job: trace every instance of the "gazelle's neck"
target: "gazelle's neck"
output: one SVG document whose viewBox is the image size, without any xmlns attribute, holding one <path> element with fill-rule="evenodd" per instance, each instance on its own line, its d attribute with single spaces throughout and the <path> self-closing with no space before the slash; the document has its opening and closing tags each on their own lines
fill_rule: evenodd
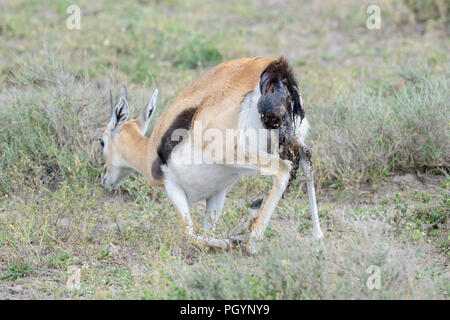
<svg viewBox="0 0 450 320">
<path fill-rule="evenodd" d="M 123 131 L 120 136 L 121 154 L 122 158 L 127 165 L 149 178 L 151 177 L 151 173 L 149 171 L 149 165 L 148 165 L 151 148 L 150 139 L 144 136 L 140 131 L 137 125 L 131 121 L 124 125 Z"/>
</svg>

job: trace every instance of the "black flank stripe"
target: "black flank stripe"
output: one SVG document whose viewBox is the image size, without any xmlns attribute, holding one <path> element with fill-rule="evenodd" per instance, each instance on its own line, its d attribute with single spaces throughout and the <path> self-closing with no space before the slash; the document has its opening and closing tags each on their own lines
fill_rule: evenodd
<svg viewBox="0 0 450 320">
<path fill-rule="evenodd" d="M 180 141 L 172 141 L 171 137 L 173 132 L 177 129 L 190 129 L 191 123 L 194 115 L 198 108 L 199 107 L 193 107 L 183 111 L 179 114 L 171 125 L 164 134 L 161 140 L 161 142 L 157 150 L 158 157 L 157 158 L 152 165 L 152 174 L 155 179 L 160 179 L 163 177 L 163 173 L 161 169 L 161 166 L 167 163 L 173 149 Z"/>
</svg>

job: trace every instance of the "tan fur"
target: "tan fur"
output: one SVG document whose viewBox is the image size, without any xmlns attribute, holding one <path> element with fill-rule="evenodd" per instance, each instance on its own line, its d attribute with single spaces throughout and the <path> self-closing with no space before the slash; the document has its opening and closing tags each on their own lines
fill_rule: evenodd
<svg viewBox="0 0 450 320">
<path fill-rule="evenodd" d="M 226 129 L 236 129 L 239 121 L 240 104 L 244 96 L 255 88 L 259 81 L 259 78 L 264 69 L 274 60 L 269 58 L 244 58 L 227 62 L 216 67 L 199 79 L 198 88 L 203 87 L 202 96 L 203 100 L 199 108 L 194 117 L 193 121 L 201 121 L 203 125 L 204 130 L 211 128 L 220 129 L 224 134 Z"/>
<path fill-rule="evenodd" d="M 151 145 L 146 137 L 141 134 L 139 127 L 138 120 L 131 120 L 124 124 L 120 134 L 118 143 L 121 147 L 120 149 L 120 153 L 122 157 L 125 161 L 133 166 L 136 170 L 145 175 L 147 175 L 147 164 L 146 164 L 148 160 L 146 156 L 151 148 Z M 130 143 L 131 140 L 134 143 Z"/>
<path fill-rule="evenodd" d="M 158 118 L 148 143 L 155 147 L 149 148 L 149 152 L 146 160 L 148 166 L 147 175 L 151 183 L 158 186 L 162 186 L 163 182 L 154 178 L 151 173 L 151 165 L 157 156 L 156 149 L 159 145 L 162 137 L 178 115 L 185 110 L 194 107 L 199 107 L 192 121 L 193 123 L 197 120 L 202 121 L 203 129 L 216 128 L 221 130 L 237 128 L 239 113 L 239 107 L 244 95 L 253 90 L 258 83 L 261 72 L 274 60 L 270 58 L 243 58 L 222 63 L 202 75 L 182 91 L 176 99 L 162 115 Z M 208 144 L 203 144 L 204 149 Z"/>
</svg>

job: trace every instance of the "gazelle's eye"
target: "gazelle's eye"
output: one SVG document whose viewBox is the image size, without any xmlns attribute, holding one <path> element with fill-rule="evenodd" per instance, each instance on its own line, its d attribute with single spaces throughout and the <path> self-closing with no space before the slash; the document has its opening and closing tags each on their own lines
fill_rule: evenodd
<svg viewBox="0 0 450 320">
<path fill-rule="evenodd" d="M 105 144 L 104 143 L 103 139 L 99 139 L 99 141 L 102 147 L 103 148 Z"/>
</svg>

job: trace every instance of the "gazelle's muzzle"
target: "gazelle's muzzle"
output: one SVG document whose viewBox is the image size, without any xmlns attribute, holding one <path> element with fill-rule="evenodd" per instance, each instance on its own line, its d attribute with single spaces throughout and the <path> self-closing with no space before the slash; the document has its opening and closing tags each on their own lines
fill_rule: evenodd
<svg viewBox="0 0 450 320">
<path fill-rule="evenodd" d="M 102 172 L 100 176 L 100 181 L 102 186 L 105 187 L 106 173 L 106 163 L 103 168 Z"/>
<path fill-rule="evenodd" d="M 112 179 L 110 179 L 110 175 L 108 175 L 107 169 L 107 165 L 105 164 L 102 171 L 100 178 L 100 182 L 102 186 L 103 187 L 111 191 L 117 189 L 118 185 L 113 183 L 114 182 L 108 181 Z"/>
<path fill-rule="evenodd" d="M 108 167 L 105 163 L 100 179 L 101 185 L 105 188 L 109 190 L 114 190 L 118 189 L 122 181 L 123 181 L 127 178 L 132 174 L 133 170 L 132 168 L 124 167 L 118 167 L 110 166 Z"/>
</svg>

